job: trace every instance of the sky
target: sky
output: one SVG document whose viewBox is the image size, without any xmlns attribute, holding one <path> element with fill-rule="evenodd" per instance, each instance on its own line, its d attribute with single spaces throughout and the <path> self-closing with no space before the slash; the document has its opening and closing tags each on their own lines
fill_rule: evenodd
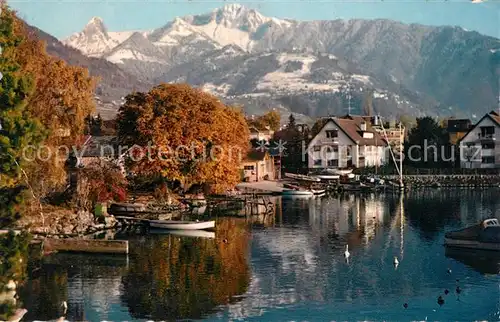
<svg viewBox="0 0 500 322">
<path fill-rule="evenodd" d="M 290 1 L 278 0 L 254 2 L 245 1 L 235 2 L 257 10 L 263 15 L 301 20 L 325 20 L 362 18 L 366 19 L 385 18 L 410 23 L 418 23 L 428 25 L 449 25 L 458 26 L 484 34 L 500 38 L 500 0 L 491 0 L 481 3 L 472 3 L 468 0 L 342 0 L 296 0 Z M 97 16 L 102 18 L 109 31 L 148 30 L 161 27 L 176 17 L 189 15 L 206 13 L 232 2 L 199 0 L 45 0 L 7 0 L 8 4 L 18 11 L 19 15 L 29 23 L 61 39 L 81 30 L 92 17 Z"/>
</svg>

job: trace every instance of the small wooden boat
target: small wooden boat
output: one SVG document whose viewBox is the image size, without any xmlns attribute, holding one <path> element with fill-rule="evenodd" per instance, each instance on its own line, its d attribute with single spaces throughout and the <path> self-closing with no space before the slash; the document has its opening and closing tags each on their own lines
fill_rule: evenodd
<svg viewBox="0 0 500 322">
<path fill-rule="evenodd" d="M 170 230 L 160 229 L 156 229 L 151 231 L 152 233 L 157 234 L 167 234 L 186 237 L 194 237 L 205 238 L 214 239 L 215 237 L 215 232 L 202 230 Z"/>
<path fill-rule="evenodd" d="M 500 225 L 497 218 L 491 218 L 482 221 L 480 224 L 465 228 L 457 231 L 449 232 L 445 233 L 445 245 L 447 246 L 467 248 L 472 249 L 476 249 L 500 251 Z"/>
<path fill-rule="evenodd" d="M 312 196 L 314 195 L 312 191 L 308 190 L 294 190 L 290 189 L 292 190 L 283 190 L 282 193 L 283 196 Z"/>
<path fill-rule="evenodd" d="M 311 192 L 315 195 L 320 195 L 325 194 L 326 190 L 324 189 L 311 189 Z"/>
<path fill-rule="evenodd" d="M 285 173 L 285 177 L 286 177 L 297 180 L 307 181 L 316 182 L 320 182 L 321 180 L 321 179 L 305 175 L 289 173 Z"/>
<path fill-rule="evenodd" d="M 149 220 L 149 224 L 151 228 L 167 229 L 172 230 L 201 230 L 210 229 L 215 227 L 215 221 L 173 221 L 153 220 Z"/>
<path fill-rule="evenodd" d="M 134 203 L 136 204 L 126 203 L 113 203 L 109 206 L 108 210 L 108 214 L 109 213 L 116 216 L 132 216 L 133 214 L 142 213 L 147 211 L 146 207 L 144 204 Z"/>
</svg>

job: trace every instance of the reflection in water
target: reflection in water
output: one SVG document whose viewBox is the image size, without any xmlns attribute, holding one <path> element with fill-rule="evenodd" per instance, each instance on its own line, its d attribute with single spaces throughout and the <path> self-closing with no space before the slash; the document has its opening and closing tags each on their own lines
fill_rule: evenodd
<svg viewBox="0 0 500 322">
<path fill-rule="evenodd" d="M 491 274 L 495 275 L 500 274 L 500 253 L 494 251 L 478 250 L 466 249 L 450 247 L 446 247 L 445 254 L 447 257 L 452 258 L 470 267 L 478 272 L 482 274 Z"/>
<path fill-rule="evenodd" d="M 148 318 L 156 320 L 165 319 L 185 319 L 200 318 L 209 313 L 219 305 L 230 303 L 234 297 L 245 293 L 249 283 L 249 270 L 247 257 L 248 251 L 248 234 L 244 220 L 229 219 L 218 223 L 216 232 L 217 240 L 188 238 L 181 238 L 170 235 L 160 237 L 154 236 L 134 241 L 131 246 L 131 254 L 134 258 L 127 275 L 123 277 L 123 289 L 122 300 L 134 318 Z M 227 238 L 227 242 L 222 241 Z"/>
<path fill-rule="evenodd" d="M 451 252 L 442 245 L 445 231 L 475 224 L 486 216 L 500 216 L 499 190 L 477 192 L 441 189 L 412 192 L 402 199 L 397 195 L 347 195 L 341 198 L 278 199 L 275 218 L 254 218 L 250 225 L 243 219 L 222 218 L 218 221 L 215 239 L 209 239 L 161 235 L 136 236 L 130 239 L 130 254 L 127 261 L 96 260 L 94 256 L 83 256 L 78 259 L 53 256 L 42 268 L 38 278 L 32 277 L 23 300 L 30 314 L 27 320 L 57 318 L 59 302 L 68 299 L 68 320 L 124 320 L 139 319 L 168 320 L 206 318 L 216 320 L 238 319 L 263 321 L 272 320 L 427 320 L 499 320 L 499 275 L 484 277 L 484 273 L 495 274 L 499 267 L 497 259 L 479 253 Z M 458 302 L 453 292 L 445 297 L 446 304 L 439 308 L 435 299 L 446 289 L 455 290 L 457 278 L 463 291 Z M 345 262 L 343 254 L 347 243 L 351 254 L 349 263 Z M 399 267 L 395 269 L 393 263 L 395 255 L 399 258 Z M 408 308 L 403 308 L 402 303 L 409 303 Z"/>
</svg>

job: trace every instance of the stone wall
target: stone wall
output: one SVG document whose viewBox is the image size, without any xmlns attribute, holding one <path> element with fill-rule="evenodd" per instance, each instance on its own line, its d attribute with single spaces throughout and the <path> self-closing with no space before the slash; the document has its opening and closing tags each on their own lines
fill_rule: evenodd
<svg viewBox="0 0 500 322">
<path fill-rule="evenodd" d="M 500 187 L 500 175 L 406 175 L 403 177 L 405 185 L 417 187 L 420 186 L 431 186 L 454 187 Z M 389 176 L 383 176 L 384 179 L 398 181 L 400 176 L 391 175 Z"/>
<path fill-rule="evenodd" d="M 43 217 L 42 215 L 32 215 L 21 218 L 20 224 L 21 228 L 27 228 L 32 234 L 47 235 L 78 236 L 93 233 L 100 230 L 117 227 L 118 223 L 114 217 L 107 215 L 99 217 L 94 216 L 94 214 L 88 211 L 67 209 L 44 209 Z"/>
</svg>

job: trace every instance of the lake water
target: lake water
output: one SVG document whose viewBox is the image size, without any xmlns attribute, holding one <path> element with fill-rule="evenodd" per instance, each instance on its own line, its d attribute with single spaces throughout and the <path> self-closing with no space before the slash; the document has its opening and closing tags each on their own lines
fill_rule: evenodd
<svg viewBox="0 0 500 322">
<path fill-rule="evenodd" d="M 277 199 L 277 216 L 255 218 L 251 224 L 244 219 L 218 218 L 215 239 L 152 234 L 130 237 L 130 254 L 126 256 L 104 256 L 59 254 L 48 257 L 42 267 L 31 276 L 20 297 L 28 311 L 26 320 L 45 320 L 58 318 L 61 314 L 61 303 L 65 300 L 68 304 L 67 320 L 107 321 L 204 319 L 211 320 L 299 321 L 366 320 L 500 320 L 500 295 L 499 260 L 487 254 L 474 252 L 446 251 L 443 245 L 444 232 L 478 222 L 482 217 L 500 217 L 500 190 L 471 191 L 459 190 L 429 190 L 409 193 L 402 202 L 397 195 L 372 195 L 299 199 Z M 345 244 L 349 244 L 350 260 L 346 263 L 344 255 Z M 400 264 L 396 269 L 393 264 L 394 255 L 398 257 Z M 441 306 L 436 302 L 440 294 L 446 302 Z M 456 294 L 457 282 L 462 293 Z"/>
</svg>

